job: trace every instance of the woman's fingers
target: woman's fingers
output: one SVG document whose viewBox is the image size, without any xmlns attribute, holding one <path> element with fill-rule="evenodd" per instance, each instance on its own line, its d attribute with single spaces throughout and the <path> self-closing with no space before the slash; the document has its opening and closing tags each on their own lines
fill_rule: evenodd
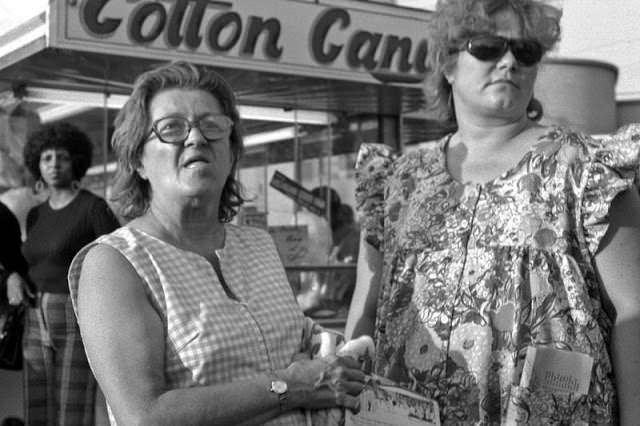
<svg viewBox="0 0 640 426">
<path fill-rule="evenodd" d="M 360 404 L 358 396 L 351 396 L 347 394 L 341 394 L 336 401 L 339 406 L 344 407 L 351 410 L 356 413 L 360 410 Z"/>
<path fill-rule="evenodd" d="M 338 387 L 339 391 L 345 393 L 349 395 L 357 396 L 364 390 L 365 384 L 361 382 L 353 381 L 346 381 L 341 383 Z"/>
<path fill-rule="evenodd" d="M 315 384 L 314 388 L 319 390 L 328 389 L 334 392 L 337 396 L 342 394 L 357 395 L 364 389 L 366 379 L 366 375 L 358 369 L 346 367 L 339 363 L 328 364 L 328 368 L 322 372 Z"/>
<path fill-rule="evenodd" d="M 358 410 L 358 396 L 364 388 L 367 376 L 360 369 L 360 363 L 353 359 L 329 356 L 311 360 L 299 360 L 291 364 L 286 371 L 286 379 L 292 383 L 297 383 L 307 387 L 309 391 L 309 400 L 302 405 L 307 408 L 328 408 L 341 407 Z"/>
<path fill-rule="evenodd" d="M 344 382 L 329 388 L 325 388 L 317 391 L 320 397 L 319 399 L 327 402 L 321 406 L 330 407 L 341 407 L 348 408 L 356 412 L 359 408 L 359 400 L 358 396 L 363 389 L 364 385 L 356 382 Z"/>
</svg>

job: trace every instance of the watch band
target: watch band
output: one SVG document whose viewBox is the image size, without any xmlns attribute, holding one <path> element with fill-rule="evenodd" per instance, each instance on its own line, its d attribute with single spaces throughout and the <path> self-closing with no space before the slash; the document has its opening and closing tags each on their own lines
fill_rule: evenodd
<svg viewBox="0 0 640 426">
<path fill-rule="evenodd" d="M 276 394 L 278 396 L 279 402 L 280 413 L 284 413 L 287 409 L 288 389 L 287 383 L 283 380 L 272 374 L 270 383 L 269 392 Z"/>
</svg>

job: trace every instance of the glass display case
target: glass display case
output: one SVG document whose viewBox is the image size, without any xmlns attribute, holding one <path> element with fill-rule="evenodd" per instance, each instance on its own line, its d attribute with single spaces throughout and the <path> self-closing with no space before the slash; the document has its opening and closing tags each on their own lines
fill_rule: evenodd
<svg viewBox="0 0 640 426">
<path fill-rule="evenodd" d="M 344 324 L 355 284 L 355 273 L 359 242 L 359 225 L 355 210 L 355 164 L 357 148 L 363 140 L 371 140 L 377 137 L 377 121 L 367 117 L 345 118 L 326 113 L 292 111 L 292 122 L 273 124 L 263 134 L 271 135 L 273 139 L 262 138 L 259 143 L 245 142 L 246 150 L 240 169 L 240 180 L 244 184 L 248 201 L 238 216 L 239 223 L 264 227 L 273 237 L 285 266 L 290 284 L 303 311 L 309 316 L 328 326 L 340 327 Z M 249 121 L 246 125 L 248 134 L 258 134 L 254 129 L 262 124 Z"/>
</svg>

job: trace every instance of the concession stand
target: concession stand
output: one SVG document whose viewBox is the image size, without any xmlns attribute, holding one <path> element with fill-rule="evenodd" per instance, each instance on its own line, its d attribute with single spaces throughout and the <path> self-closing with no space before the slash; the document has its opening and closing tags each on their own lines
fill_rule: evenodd
<svg viewBox="0 0 640 426">
<path fill-rule="evenodd" d="M 348 0 L 31 0 L 35 6 L 27 18 L 0 21 L 0 198 L 23 220 L 28 207 L 33 204 L 32 184 L 22 164 L 21 152 L 27 134 L 40 123 L 68 120 L 88 132 L 94 146 L 94 161 L 82 185 L 107 198 L 110 194 L 110 179 L 116 167 L 109 144 L 114 116 L 126 100 L 136 75 L 170 60 L 185 60 L 211 66 L 228 80 L 236 92 L 244 128 L 245 153 L 239 172 L 249 200 L 236 221 L 268 229 L 273 234 L 295 291 L 306 294 L 299 300 L 305 309 L 330 323 L 342 324 L 350 298 L 350 290 L 330 288 L 339 276 L 353 281 L 356 253 L 335 258 L 339 235 L 331 231 L 333 194 L 337 196 L 345 218 L 357 228 L 358 217 L 354 216 L 355 156 L 361 142 L 383 142 L 400 151 L 411 145 L 437 138 L 451 129 L 451 124 L 431 120 L 426 112 L 422 83 L 428 70 L 426 64 L 428 46 L 425 38 L 430 12 L 376 1 Z M 552 58 L 542 65 L 535 92 L 545 107 L 545 119 L 602 134 L 615 128 L 614 88 L 618 71 L 610 64 Z M 579 107 L 591 103 L 588 99 L 598 99 L 599 109 Z M 0 0 L 0 11 L 12 8 L 10 0 Z M 311 189 L 323 186 L 333 188 L 319 195 Z"/>
<path fill-rule="evenodd" d="M 94 145 L 94 161 L 82 185 L 108 199 L 115 162 L 109 143 L 115 116 L 128 97 L 136 76 L 167 61 L 185 60 L 210 66 L 224 76 L 236 92 L 244 129 L 245 153 L 239 173 L 249 201 L 236 218 L 237 222 L 267 228 L 275 239 L 297 299 L 305 311 L 329 327 L 342 328 L 355 278 L 355 255 L 336 256 L 340 235 L 331 231 L 334 196 L 345 214 L 340 218 L 357 228 L 358 217 L 354 215 L 355 157 L 361 142 L 385 143 L 402 152 L 407 146 L 440 137 L 452 128 L 450 123 L 436 122 L 426 114 L 422 83 L 427 72 L 426 59 L 428 47 L 425 37 L 430 12 L 376 1 L 343 0 L 29 0 L 33 5 L 28 16 L 12 18 L 13 0 L 0 0 L 0 200 L 9 205 L 24 225 L 25 212 L 37 201 L 31 189 L 33 184 L 22 163 L 22 149 L 28 133 L 42 123 L 66 120 L 86 131 Z M 554 118 L 570 125 L 597 125 L 605 114 L 579 118 L 585 122 L 576 124 L 559 102 L 569 102 L 574 93 L 569 90 L 560 97 L 550 82 L 558 81 L 558 70 L 569 69 L 567 81 L 575 84 L 575 67 L 583 64 L 555 59 L 540 74 L 536 94 Z M 595 95 L 602 105 L 614 105 L 615 68 L 590 61 L 589 65 L 608 86 Z M 334 190 L 317 193 L 313 188 L 328 186 Z M 607 122 L 596 131 L 612 130 Z M 11 397 L 0 392 L 0 401 Z M 584 88 L 596 87 L 587 81 Z"/>
<path fill-rule="evenodd" d="M 430 12 L 381 2 L 354 0 L 65 0 L 33 1 L 37 5 L 28 18 L 2 23 L 0 30 L 0 163 L 0 198 L 8 203 L 22 220 L 33 199 L 30 179 L 22 164 L 21 154 L 26 135 L 40 123 L 64 120 L 74 123 L 89 134 L 94 145 L 94 161 L 82 185 L 108 199 L 115 162 L 109 143 L 115 115 L 126 100 L 136 75 L 171 60 L 185 60 L 210 66 L 224 76 L 236 91 L 245 134 L 245 153 L 239 172 L 249 200 L 236 221 L 268 229 L 276 241 L 296 293 L 306 293 L 299 299 L 305 310 L 337 328 L 343 324 L 350 297 L 350 289 L 332 290 L 332 281 L 354 281 L 355 253 L 337 259 L 331 228 L 331 198 L 312 194 L 313 187 L 330 186 L 356 227 L 353 168 L 357 149 L 362 142 L 382 142 L 401 150 L 404 145 L 439 137 L 448 127 L 425 117 L 422 84 L 426 71 L 427 42 L 424 35 Z M 0 7 L 11 8 L 9 0 L 0 0 Z"/>
<path fill-rule="evenodd" d="M 331 227 L 337 211 L 331 207 L 336 194 L 345 219 L 357 227 L 358 217 L 354 216 L 355 156 L 362 142 L 386 143 L 400 151 L 411 145 L 437 138 L 451 129 L 451 124 L 433 121 L 426 112 L 422 83 L 427 72 L 426 59 L 428 47 L 425 35 L 430 12 L 376 1 L 348 0 L 32 0 L 34 7 L 28 18 L 0 21 L 0 198 L 23 220 L 28 206 L 34 202 L 29 178 L 22 165 L 21 152 L 27 133 L 40 123 L 67 120 L 88 132 L 94 145 L 94 161 L 82 185 L 107 198 L 110 194 L 110 179 L 116 167 L 109 144 L 114 116 L 126 100 L 136 75 L 170 60 L 185 60 L 211 66 L 228 80 L 236 92 L 244 128 L 245 153 L 239 174 L 249 200 L 236 221 L 268 229 L 273 235 L 296 292 L 306 292 L 300 303 L 309 311 L 339 325 L 343 322 L 351 291 L 331 289 L 334 277 L 352 277 L 356 253 L 335 258 L 339 236 Z M 541 67 L 535 92 L 545 107 L 545 119 L 594 133 L 605 133 L 616 128 L 614 89 L 618 70 L 608 63 L 551 58 Z M 0 11 L 12 8 L 10 0 L 0 0 Z M 320 193 L 311 189 L 323 186 L 334 189 Z"/>
</svg>

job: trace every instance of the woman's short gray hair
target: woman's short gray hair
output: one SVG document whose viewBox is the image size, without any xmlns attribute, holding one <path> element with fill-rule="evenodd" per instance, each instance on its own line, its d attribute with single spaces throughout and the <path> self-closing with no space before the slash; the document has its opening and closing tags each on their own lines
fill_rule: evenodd
<svg viewBox="0 0 640 426">
<path fill-rule="evenodd" d="M 111 198 L 118 213 L 129 220 L 141 215 L 148 209 L 152 193 L 148 182 L 140 177 L 137 171 L 151 124 L 148 112 L 149 103 L 155 94 L 164 89 L 174 88 L 199 89 L 211 93 L 221 104 L 224 114 L 232 118 L 233 124 L 230 140 L 232 157 L 232 170 L 224 186 L 220 202 L 219 219 L 224 222 L 230 221 L 244 201 L 240 184 L 235 177 L 239 161 L 243 151 L 242 129 L 235 96 L 231 87 L 220 75 L 207 67 L 182 61 L 177 61 L 157 68 L 142 74 L 137 78 L 131 96 L 115 118 L 115 129 L 112 138 L 112 146 L 116 154 L 118 163 Z"/>
</svg>

